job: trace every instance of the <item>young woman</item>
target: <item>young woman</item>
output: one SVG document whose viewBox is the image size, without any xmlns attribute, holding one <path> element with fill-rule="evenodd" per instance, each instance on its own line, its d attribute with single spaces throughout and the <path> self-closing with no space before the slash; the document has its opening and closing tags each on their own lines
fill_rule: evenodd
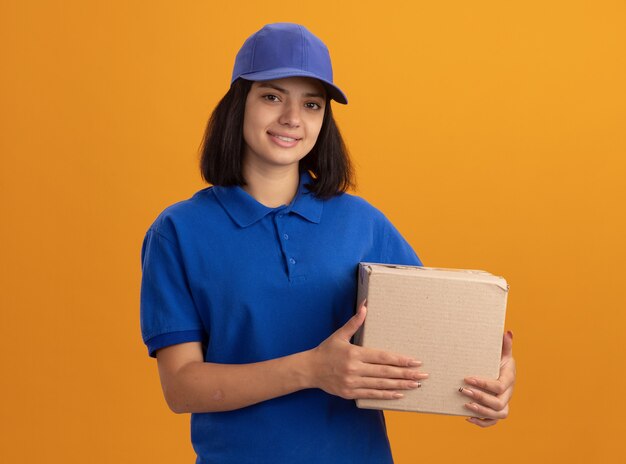
<svg viewBox="0 0 626 464">
<path fill-rule="evenodd" d="M 202 177 L 213 185 L 164 210 L 148 230 L 142 250 L 141 328 L 150 356 L 156 357 L 167 405 L 176 413 L 191 413 L 192 442 L 200 463 L 392 463 L 382 411 L 357 409 L 355 398 L 382 398 L 393 401 L 428 378 L 419 361 L 403 355 L 354 346 L 349 341 L 367 316 L 365 302 L 359 302 L 356 314 L 356 272 L 359 261 L 421 265 L 419 258 L 387 218 L 363 199 L 344 192 L 352 185 L 352 169 L 331 109 L 331 100 L 345 104 L 348 99 L 333 82 L 329 53 L 324 44 L 301 25 L 283 23 L 266 26 L 246 40 L 236 59 L 231 86 L 212 114 L 205 136 L 201 164 Z M 515 363 L 511 355 L 511 335 L 505 335 L 500 380 L 467 379 L 468 407 L 478 416 L 469 420 L 483 427 L 507 416 L 515 375 Z"/>
</svg>

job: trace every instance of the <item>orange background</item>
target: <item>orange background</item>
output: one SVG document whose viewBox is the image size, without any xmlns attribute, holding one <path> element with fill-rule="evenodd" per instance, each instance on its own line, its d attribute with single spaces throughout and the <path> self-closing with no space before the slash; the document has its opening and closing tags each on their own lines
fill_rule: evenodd
<svg viewBox="0 0 626 464">
<path fill-rule="evenodd" d="M 519 377 L 509 419 L 483 431 L 460 418 L 404 413 L 387 414 L 396 462 L 624 462 L 624 361 L 626 229 L 626 5 L 624 1 L 462 1 L 416 2 L 318 1 L 314 2 L 2 1 L 0 9 L 1 97 L 0 245 L 1 463 L 193 463 L 189 433 L 189 416 L 172 414 L 163 400 L 155 361 L 148 358 L 139 330 L 140 245 L 147 228 L 162 209 L 204 187 L 197 169 L 197 151 L 208 115 L 228 86 L 234 56 L 246 37 L 269 21 L 301 22 L 326 42 L 334 59 L 335 79 L 351 100 L 347 107 L 333 107 L 358 170 L 359 193 L 387 214 L 429 266 L 482 269 L 505 276 L 511 285 L 506 327 L 512 329 Z"/>
</svg>

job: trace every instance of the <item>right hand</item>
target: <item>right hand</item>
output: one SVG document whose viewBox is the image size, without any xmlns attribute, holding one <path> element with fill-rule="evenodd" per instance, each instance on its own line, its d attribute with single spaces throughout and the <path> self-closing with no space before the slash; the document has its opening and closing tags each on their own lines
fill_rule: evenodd
<svg viewBox="0 0 626 464">
<path fill-rule="evenodd" d="M 365 301 L 353 317 L 344 325 L 311 352 L 313 360 L 312 366 L 313 386 L 331 394 L 347 399 L 397 399 L 405 396 L 399 391 L 417 388 L 421 385 L 419 381 L 427 378 L 428 374 L 420 372 L 417 368 L 423 363 L 412 358 L 380 350 L 351 345 L 350 340 L 364 322 L 366 314 Z"/>
</svg>

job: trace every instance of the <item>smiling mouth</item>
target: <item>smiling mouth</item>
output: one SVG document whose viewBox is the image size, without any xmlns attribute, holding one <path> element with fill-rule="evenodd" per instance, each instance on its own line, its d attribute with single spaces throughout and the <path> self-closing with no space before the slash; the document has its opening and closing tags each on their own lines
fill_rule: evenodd
<svg viewBox="0 0 626 464">
<path fill-rule="evenodd" d="M 300 140 L 299 138 L 295 138 L 284 136 L 279 135 L 272 133 L 268 131 L 267 133 L 272 136 L 277 138 L 280 140 L 287 142 L 294 142 Z"/>
</svg>

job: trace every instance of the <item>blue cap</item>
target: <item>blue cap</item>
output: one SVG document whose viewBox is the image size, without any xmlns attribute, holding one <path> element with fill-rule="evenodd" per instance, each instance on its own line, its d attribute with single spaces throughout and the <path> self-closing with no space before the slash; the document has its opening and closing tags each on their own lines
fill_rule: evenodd
<svg viewBox="0 0 626 464">
<path fill-rule="evenodd" d="M 232 77 L 231 84 L 238 78 L 254 81 L 262 81 L 278 79 L 289 77 L 311 77 L 320 80 L 325 86 L 330 97 L 339 103 L 347 104 L 347 98 L 341 90 L 333 84 L 333 74 L 329 51 L 323 42 L 303 26 L 290 23 L 277 23 L 266 25 L 247 39 L 236 56 Z"/>
</svg>

